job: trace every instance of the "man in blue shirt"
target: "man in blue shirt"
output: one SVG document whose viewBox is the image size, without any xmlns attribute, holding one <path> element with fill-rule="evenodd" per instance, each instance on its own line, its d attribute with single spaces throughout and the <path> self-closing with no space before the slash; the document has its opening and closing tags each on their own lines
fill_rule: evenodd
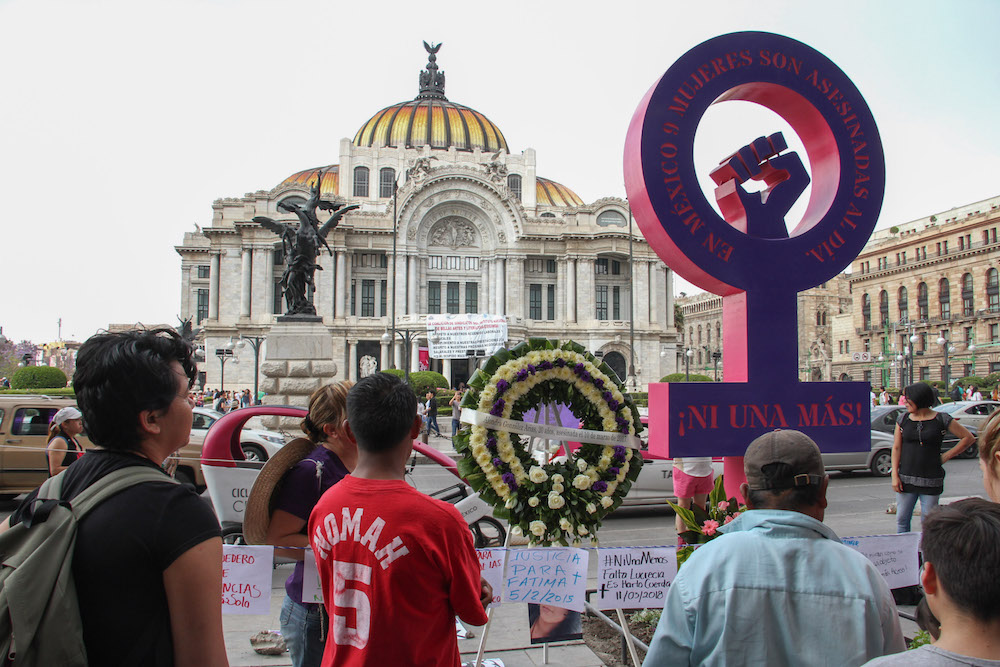
<svg viewBox="0 0 1000 667">
<path fill-rule="evenodd" d="M 868 558 L 841 543 L 836 534 L 823 523 L 828 482 L 818 447 L 806 434 L 791 430 L 778 430 L 761 436 L 750 444 L 743 459 L 747 482 L 740 487 L 749 509 L 721 529 L 722 536 L 697 549 L 679 572 L 669 590 L 665 607 L 643 665 L 859 665 L 874 657 L 902 651 L 905 647 L 890 589 Z"/>
</svg>

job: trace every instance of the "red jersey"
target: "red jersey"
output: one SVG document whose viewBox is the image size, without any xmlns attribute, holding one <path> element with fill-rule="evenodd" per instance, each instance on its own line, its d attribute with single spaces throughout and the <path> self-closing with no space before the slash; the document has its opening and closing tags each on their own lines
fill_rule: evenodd
<svg viewBox="0 0 1000 667">
<path fill-rule="evenodd" d="M 478 627 L 488 621 L 480 600 L 480 569 L 470 530 L 455 507 L 416 491 L 404 481 L 367 480 L 348 476 L 324 493 L 309 517 L 308 535 L 317 563 L 330 626 L 322 663 L 323 667 L 369 665 L 461 665 L 453 616 Z"/>
</svg>

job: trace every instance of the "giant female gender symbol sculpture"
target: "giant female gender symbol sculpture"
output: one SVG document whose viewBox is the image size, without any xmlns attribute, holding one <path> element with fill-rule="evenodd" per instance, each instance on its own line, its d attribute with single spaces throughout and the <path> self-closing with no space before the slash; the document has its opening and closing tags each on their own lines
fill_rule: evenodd
<svg viewBox="0 0 1000 667">
<path fill-rule="evenodd" d="M 630 204 L 646 239 L 670 267 L 693 284 L 722 296 L 726 361 L 723 384 L 654 384 L 650 386 L 650 450 L 667 456 L 718 455 L 740 457 L 751 439 L 773 428 L 795 428 L 811 435 L 824 451 L 861 451 L 870 447 L 867 383 L 801 383 L 798 378 L 796 294 L 835 277 L 862 250 L 877 220 L 884 193 L 884 159 L 878 130 L 863 97 L 843 72 L 821 53 L 793 39 L 768 33 L 746 32 L 721 36 L 702 43 L 682 56 L 646 94 L 631 121 L 626 141 L 624 169 Z M 803 220 L 788 232 L 783 218 L 809 181 L 800 159 L 787 149 L 780 134 L 753 140 L 711 172 L 723 219 L 704 198 L 694 172 L 693 147 L 696 129 L 709 105 L 728 100 L 745 100 L 767 107 L 786 120 L 802 140 L 813 177 L 811 194 Z M 727 459 L 727 487 L 732 490 L 743 474 L 740 461 Z M 769 188 L 762 194 L 747 193 L 742 184 L 749 179 L 761 179 Z"/>
</svg>

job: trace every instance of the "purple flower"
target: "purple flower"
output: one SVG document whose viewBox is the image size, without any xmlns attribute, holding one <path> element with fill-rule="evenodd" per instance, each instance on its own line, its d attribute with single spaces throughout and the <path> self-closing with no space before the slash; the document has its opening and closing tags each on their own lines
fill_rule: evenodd
<svg viewBox="0 0 1000 667">
<path fill-rule="evenodd" d="M 500 416 L 504 409 L 505 405 L 505 401 L 502 399 L 498 399 L 494 404 L 490 410 L 490 414 L 496 416 Z"/>
<path fill-rule="evenodd" d="M 598 378 L 594 378 L 593 381 L 594 386 L 598 388 L 599 389 L 603 389 L 604 387 L 604 382 L 602 379 Z"/>
<path fill-rule="evenodd" d="M 566 366 L 567 364 L 564 358 L 559 357 L 553 362 L 556 367 L 562 368 Z"/>
<path fill-rule="evenodd" d="M 536 370 L 536 367 L 532 364 L 528 364 L 526 368 L 531 374 L 535 374 Z"/>
<path fill-rule="evenodd" d="M 624 434 L 628 434 L 629 430 L 629 428 L 627 422 L 619 426 L 619 431 Z"/>
<path fill-rule="evenodd" d="M 523 369 L 518 371 L 515 377 L 517 381 L 521 381 L 526 380 L 529 374 L 527 369 Z"/>
<path fill-rule="evenodd" d="M 508 388 L 509 390 L 510 384 L 505 380 L 501 379 L 497 381 L 496 386 L 498 396 L 502 395 Z"/>
<path fill-rule="evenodd" d="M 613 411 L 617 411 L 621 405 L 618 401 L 614 400 L 610 400 L 612 401 L 608 401 L 608 407 Z"/>
<path fill-rule="evenodd" d="M 503 461 L 499 458 L 493 458 L 492 461 L 493 466 L 499 468 L 503 463 Z"/>
<path fill-rule="evenodd" d="M 590 382 L 592 380 L 592 376 L 589 372 L 585 371 L 579 375 L 584 381 Z"/>
<path fill-rule="evenodd" d="M 620 426 L 627 426 L 628 422 L 625 418 L 620 416 L 616 416 L 616 423 Z"/>
<path fill-rule="evenodd" d="M 550 362 L 546 360 L 546 361 L 541 362 L 538 366 L 539 369 L 544 370 L 550 370 L 554 367 L 553 366 L 552 362 Z"/>
<path fill-rule="evenodd" d="M 605 391 L 602 393 L 602 397 L 606 402 L 610 403 L 613 399 L 613 394 L 609 391 Z"/>
<path fill-rule="evenodd" d="M 512 491 L 517 489 L 517 483 L 514 474 L 510 472 L 502 474 L 502 481 L 508 485 Z"/>
<path fill-rule="evenodd" d="M 613 466 L 608 468 L 608 470 L 609 474 L 613 477 L 617 477 L 617 476 L 620 472 L 620 468 Z M 496 462 L 498 459 L 493 460 Z"/>
<path fill-rule="evenodd" d="M 619 458 L 624 459 L 626 455 L 626 448 L 621 445 L 615 445 L 614 448 L 614 456 Z"/>
<path fill-rule="evenodd" d="M 577 363 L 573 368 L 574 373 L 578 375 L 578 376 L 582 376 L 585 371 L 585 366 L 581 363 Z"/>
<path fill-rule="evenodd" d="M 607 483 L 599 480 L 593 484 L 592 488 L 595 492 L 602 493 L 607 490 Z"/>
<path fill-rule="evenodd" d="M 487 447 L 492 451 L 495 451 L 497 447 L 497 441 L 495 436 L 488 436 L 486 443 Z"/>
</svg>

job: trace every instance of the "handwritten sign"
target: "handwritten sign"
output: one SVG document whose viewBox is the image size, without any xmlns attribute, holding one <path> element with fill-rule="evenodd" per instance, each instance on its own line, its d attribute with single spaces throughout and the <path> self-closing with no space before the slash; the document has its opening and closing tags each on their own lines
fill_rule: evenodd
<svg viewBox="0 0 1000 667">
<path fill-rule="evenodd" d="M 588 562 L 587 550 L 576 548 L 539 548 L 535 549 L 519 549 L 509 551 L 507 570 L 504 580 L 504 601 L 515 603 L 527 602 L 560 607 L 577 611 L 583 611 Z"/>
<path fill-rule="evenodd" d="M 323 594 L 318 570 L 313 550 L 307 547 L 304 559 L 304 564 L 302 594 L 302 601 L 304 604 L 309 603 L 324 603 Z"/>
<path fill-rule="evenodd" d="M 597 607 L 603 609 L 636 608 L 663 608 L 668 589 L 677 571 L 675 547 L 634 547 L 630 548 L 598 548 Z"/>
<path fill-rule="evenodd" d="M 911 532 L 903 534 L 844 538 L 842 542 L 863 554 L 874 564 L 891 589 L 919 584 L 919 571 L 918 556 L 920 533 Z"/>
<path fill-rule="evenodd" d="M 499 549 L 476 549 L 482 576 L 493 588 L 493 598 L 487 608 L 494 607 L 501 605 L 503 585 L 503 577 L 507 554 L 507 549 L 497 548 Z"/>
<path fill-rule="evenodd" d="M 223 614 L 269 614 L 270 610 L 273 546 L 249 546 L 223 545 L 223 559 L 222 610 Z"/>
</svg>

